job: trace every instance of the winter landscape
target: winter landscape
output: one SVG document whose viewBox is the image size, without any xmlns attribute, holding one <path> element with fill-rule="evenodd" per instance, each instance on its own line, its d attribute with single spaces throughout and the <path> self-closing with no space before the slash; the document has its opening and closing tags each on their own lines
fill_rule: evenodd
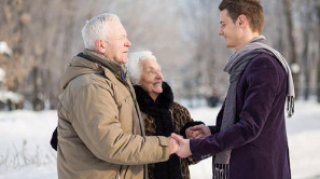
<svg viewBox="0 0 320 179">
<path fill-rule="evenodd" d="M 57 179 L 56 158 L 56 153 L 51 147 L 49 143 L 52 133 L 57 123 L 56 111 L 50 110 L 39 112 L 23 110 L 11 112 L 0 112 L 0 179 Z M 296 106 L 296 112 L 293 118 L 287 119 L 287 125 L 291 159 L 292 179 L 316 179 L 320 178 L 320 144 L 319 140 L 320 136 L 320 105 L 313 100 L 307 102 L 303 101 L 297 101 Z M 198 107 L 190 109 L 191 114 L 195 120 L 200 120 L 204 121 L 208 124 L 213 124 L 219 108 Z M 211 179 L 211 160 L 207 159 L 195 165 L 190 167 L 192 179 Z"/>
<path fill-rule="evenodd" d="M 33 0 L 0 0 L 0 179 L 57 179 L 57 166 L 56 152 L 51 147 L 49 143 L 53 131 L 57 124 L 56 106 L 58 102 L 58 97 L 61 92 L 59 81 L 69 63 L 70 59 L 84 49 L 81 30 L 86 21 L 95 15 L 107 12 L 117 14 L 120 18 L 127 32 L 132 45 L 129 52 L 135 52 L 143 50 L 151 50 L 155 55 L 161 67 L 166 81 L 171 84 L 176 99 L 184 99 L 179 102 L 188 107 L 194 120 L 199 120 L 213 125 L 220 106 L 212 108 L 207 107 L 205 99 L 212 97 L 223 97 L 227 89 L 228 75 L 222 70 L 227 58 L 234 52 L 226 47 L 224 39 L 217 34 L 220 24 L 218 7 L 221 1 L 205 0 L 200 1 L 190 0 L 151 0 L 103 0 L 91 1 L 83 0 L 71 1 L 57 0 L 53 1 Z M 289 141 L 292 179 L 320 179 L 320 34 L 320 0 L 261 0 L 265 15 L 263 34 L 267 39 L 267 44 L 278 50 L 287 60 L 291 68 L 298 98 L 295 105 L 295 115 L 287 120 L 287 131 Z M 191 179 L 211 179 L 211 158 L 190 167 Z"/>
</svg>

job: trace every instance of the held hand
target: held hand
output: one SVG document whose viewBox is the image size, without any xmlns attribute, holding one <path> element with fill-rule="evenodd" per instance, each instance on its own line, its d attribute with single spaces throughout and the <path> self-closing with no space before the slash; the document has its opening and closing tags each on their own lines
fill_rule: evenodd
<svg viewBox="0 0 320 179">
<path fill-rule="evenodd" d="M 176 153 L 179 148 L 179 144 L 178 143 L 174 138 L 170 137 L 169 138 L 169 150 L 170 154 Z"/>
<path fill-rule="evenodd" d="M 177 141 L 178 141 L 179 145 L 179 148 L 177 152 L 175 153 L 181 158 L 185 158 L 191 155 L 192 155 L 190 148 L 190 141 L 189 139 L 185 139 L 181 136 L 178 135 L 174 133 L 172 133 L 171 136 L 173 138 Z"/>
<path fill-rule="evenodd" d="M 209 127 L 206 127 L 208 126 L 201 124 L 203 125 L 198 125 L 191 127 L 190 126 L 190 131 L 192 131 L 192 137 L 190 138 L 196 139 L 203 138 L 208 136 L 211 135 L 211 131 L 210 131 Z"/>
<path fill-rule="evenodd" d="M 190 127 L 185 130 L 186 138 L 189 139 L 193 139 L 194 133 L 195 131 L 190 128 L 192 127 Z"/>
</svg>

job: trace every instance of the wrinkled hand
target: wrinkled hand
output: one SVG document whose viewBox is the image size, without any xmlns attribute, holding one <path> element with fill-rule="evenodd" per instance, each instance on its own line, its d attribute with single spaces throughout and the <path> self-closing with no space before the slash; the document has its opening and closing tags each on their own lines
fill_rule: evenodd
<svg viewBox="0 0 320 179">
<path fill-rule="evenodd" d="M 171 137 L 174 139 L 179 143 L 179 147 L 176 153 L 180 158 L 185 158 L 191 155 L 192 155 L 190 148 L 190 141 L 189 139 L 185 139 L 181 136 L 174 133 L 173 134 L 172 132 Z"/>
<path fill-rule="evenodd" d="M 191 127 L 189 127 L 186 131 L 186 135 L 188 139 L 195 139 L 204 138 L 210 135 L 211 135 L 211 131 L 210 131 L 209 127 L 206 126 L 206 125 L 200 124 L 202 125 L 198 125 Z"/>
<path fill-rule="evenodd" d="M 193 139 L 194 137 L 193 138 L 194 134 L 195 131 L 190 128 L 192 127 L 190 127 L 185 130 L 186 138 L 189 139 Z"/>
<path fill-rule="evenodd" d="M 174 138 L 170 137 L 168 138 L 169 140 L 169 150 L 170 154 L 176 153 L 177 152 L 179 148 L 179 144 Z"/>
</svg>

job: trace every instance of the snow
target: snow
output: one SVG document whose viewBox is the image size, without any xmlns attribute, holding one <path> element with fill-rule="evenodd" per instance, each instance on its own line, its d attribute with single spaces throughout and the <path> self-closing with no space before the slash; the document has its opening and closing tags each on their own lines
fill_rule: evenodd
<svg viewBox="0 0 320 179">
<path fill-rule="evenodd" d="M 4 82 L 5 80 L 5 72 L 0 66 L 0 82 Z"/>
<path fill-rule="evenodd" d="M 12 55 L 12 51 L 10 47 L 9 47 L 5 41 L 0 41 L 0 54 L 6 54 L 10 56 Z"/>
<path fill-rule="evenodd" d="M 53 131 L 57 123 L 56 111 L 33 112 L 31 111 L 15 111 L 13 112 L 0 112 L 0 166 L 0 179 L 52 179 L 57 178 L 56 161 L 56 153 L 50 148 L 49 142 Z"/>
<path fill-rule="evenodd" d="M 49 111 L 37 112 L 22 110 L 23 111 L 4 112 L 0 112 L 0 179 L 57 179 L 56 158 L 56 153 L 50 146 L 49 142 L 53 131 L 57 124 L 57 118 L 56 111 Z M 313 100 L 308 102 L 300 101 L 296 102 L 296 112 L 293 118 L 287 119 L 287 126 L 290 151 L 292 179 L 313 179 L 320 178 L 320 144 L 319 140 L 320 136 L 320 105 Z M 194 119 L 203 121 L 207 124 L 214 124 L 219 108 L 212 108 L 203 107 L 190 109 L 191 114 Z M 207 159 L 190 167 L 192 179 L 211 179 L 211 159 Z"/>
<path fill-rule="evenodd" d="M 4 102 L 5 104 L 10 98 L 11 102 L 16 103 L 22 102 L 24 98 L 21 94 L 10 91 L 2 90 L 0 90 L 0 101 Z"/>
</svg>

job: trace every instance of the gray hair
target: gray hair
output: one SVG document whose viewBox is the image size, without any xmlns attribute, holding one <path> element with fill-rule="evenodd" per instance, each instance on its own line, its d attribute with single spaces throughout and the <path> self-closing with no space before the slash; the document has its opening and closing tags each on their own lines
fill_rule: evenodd
<svg viewBox="0 0 320 179">
<path fill-rule="evenodd" d="M 145 60 L 152 60 L 157 61 L 155 56 L 153 55 L 151 51 L 142 51 L 140 52 L 135 52 L 130 54 L 129 57 L 129 61 L 127 65 L 128 69 L 128 73 L 130 78 L 133 82 L 137 82 L 140 78 L 142 68 L 141 67 L 141 62 Z"/>
<path fill-rule="evenodd" d="M 82 29 L 82 36 L 84 43 L 86 49 L 93 50 L 95 49 L 95 41 L 100 39 L 104 39 L 107 40 L 108 38 L 108 34 L 109 34 L 111 30 L 110 26 L 110 22 L 115 21 L 120 21 L 119 17 L 116 15 L 114 14 L 104 13 L 94 17 L 88 21 L 86 23 Z"/>
</svg>

